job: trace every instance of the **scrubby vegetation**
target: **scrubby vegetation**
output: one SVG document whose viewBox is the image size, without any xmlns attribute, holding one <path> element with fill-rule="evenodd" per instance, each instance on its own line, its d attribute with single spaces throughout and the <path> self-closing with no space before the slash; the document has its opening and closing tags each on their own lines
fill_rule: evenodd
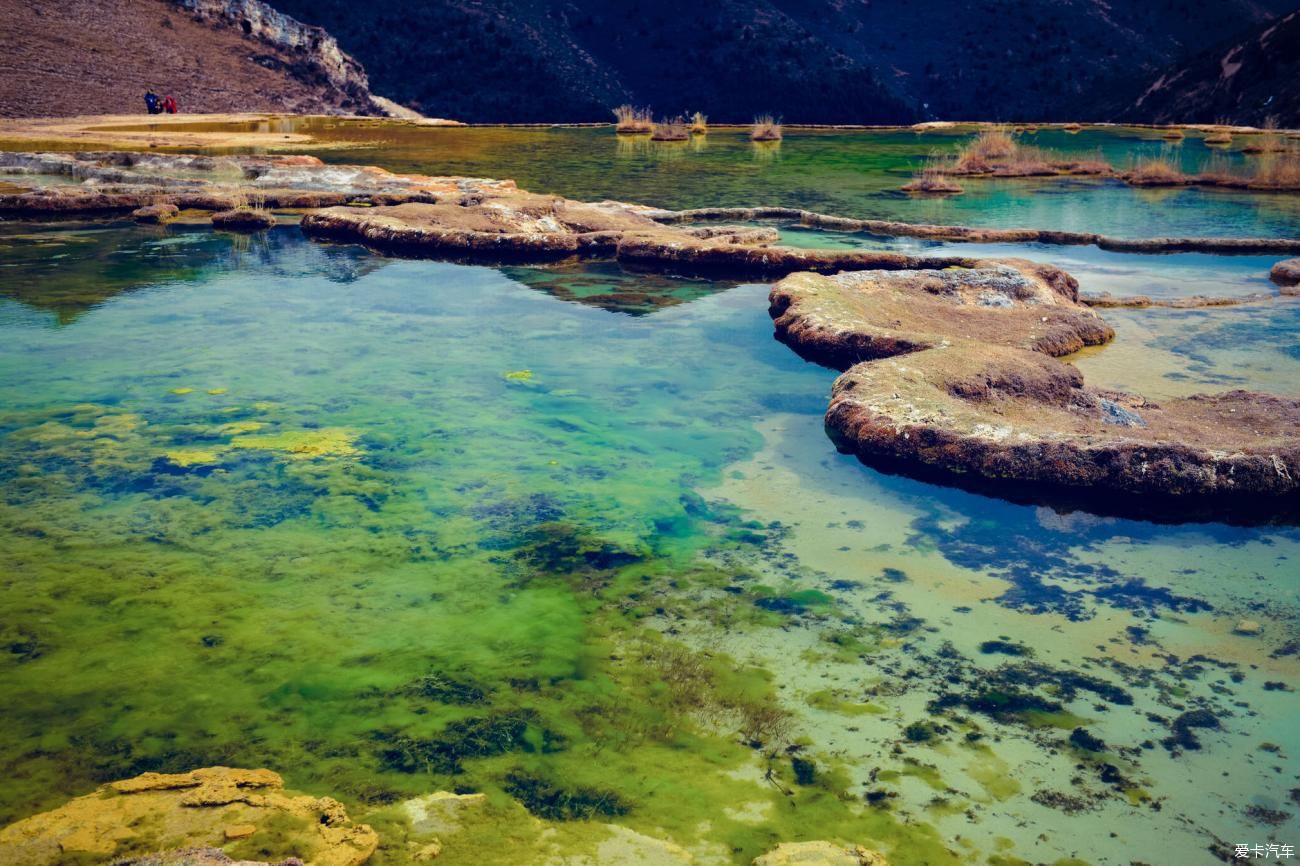
<svg viewBox="0 0 1300 866">
<path fill-rule="evenodd" d="M 1242 153 L 1255 155 L 1262 154 L 1285 153 L 1287 148 L 1279 132 L 1276 118 L 1270 117 L 1263 126 L 1264 132 L 1258 135 L 1249 143 L 1242 147 Z"/>
<path fill-rule="evenodd" d="M 658 141 L 685 141 L 689 139 L 689 129 L 684 119 L 679 118 L 665 119 L 654 124 L 651 133 L 651 140 Z"/>
<path fill-rule="evenodd" d="M 780 122 L 770 114 L 764 114 L 755 118 L 751 131 L 751 141 L 779 141 L 783 138 L 782 126 Z"/>
<path fill-rule="evenodd" d="M 1232 166 L 1224 162 L 1211 162 L 1202 172 L 1187 175 L 1171 157 L 1156 157 L 1138 161 L 1130 170 L 1119 176 L 1126 182 L 1135 186 L 1168 186 L 1197 185 L 1269 191 L 1287 191 L 1300 190 L 1300 148 L 1290 147 L 1275 153 L 1263 154 L 1261 158 L 1243 167 Z"/>
<path fill-rule="evenodd" d="M 655 128 L 649 108 L 637 108 L 629 104 L 623 104 L 612 110 L 616 120 L 615 130 L 620 133 L 630 134 L 650 132 Z"/>
<path fill-rule="evenodd" d="M 966 173 L 976 173 L 991 170 L 991 163 L 1009 158 L 1017 149 L 1017 144 L 1011 132 L 1005 127 L 1000 126 L 985 130 L 978 134 L 975 139 L 958 153 L 956 166 L 957 170 Z"/>
<path fill-rule="evenodd" d="M 1066 156 L 1036 147 L 1022 145 L 1006 127 L 994 127 L 983 131 L 956 153 L 946 171 L 956 175 L 987 175 L 999 177 L 1027 177 L 1065 175 L 1101 176 L 1112 174 L 1114 169 L 1099 156 L 1088 158 Z"/>
<path fill-rule="evenodd" d="M 1153 157 L 1137 161 L 1129 172 L 1125 174 L 1124 178 L 1128 183 L 1138 186 L 1161 186 L 1185 184 L 1187 180 L 1180 167 L 1167 157 Z"/>
<path fill-rule="evenodd" d="M 1285 190 L 1300 190 L 1300 147 L 1293 146 L 1280 152 L 1267 155 L 1252 166 L 1251 185 L 1262 188 Z"/>
<path fill-rule="evenodd" d="M 691 121 L 690 132 L 694 134 L 704 134 L 708 132 L 707 120 L 707 116 L 700 112 L 695 112 L 692 116 Z"/>
<path fill-rule="evenodd" d="M 938 160 L 931 159 L 922 169 L 913 175 L 913 179 L 902 187 L 905 192 L 938 195 L 959 194 L 964 191 L 962 187 L 950 178 L 947 172 L 947 166 Z"/>
</svg>

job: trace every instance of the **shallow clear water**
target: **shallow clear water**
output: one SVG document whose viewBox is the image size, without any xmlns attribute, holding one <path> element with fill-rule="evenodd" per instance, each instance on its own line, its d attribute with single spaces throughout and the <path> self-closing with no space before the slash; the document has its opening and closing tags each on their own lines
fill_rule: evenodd
<svg viewBox="0 0 1300 866">
<path fill-rule="evenodd" d="M 0 769 L 0 822 L 47 808 L 106 779 L 218 763 L 277 768 L 296 787 L 340 797 L 357 813 L 440 788 L 510 790 L 512 772 L 609 793 L 627 808 L 617 821 L 688 845 L 703 863 L 742 863 L 785 838 L 845 838 L 883 849 L 900 865 L 969 862 L 1213 863 L 1207 844 L 1294 840 L 1300 728 L 1294 726 L 1300 537 L 1296 527 L 1168 526 L 1018 505 L 874 472 L 833 451 L 819 422 L 833 373 L 805 363 L 772 339 L 764 286 L 629 275 L 612 266 L 500 269 L 380 258 L 354 247 L 312 245 L 290 226 L 248 240 L 181 227 L 13 225 L 0 232 L 0 533 Z M 1253 380 L 1295 321 L 1240 318 L 1235 310 L 1134 316 L 1175 365 Z M 1172 284 L 1164 268 L 1199 270 L 1197 261 L 1131 259 Z M 502 852 L 448 848 L 447 863 L 490 862 Z M 1099 753 L 1066 743 L 1076 726 L 1105 742 Z M 1258 263 L 1223 259 L 1225 284 L 1256 269 Z M 1070 250 L 1103 281 L 1110 261 Z M 1260 636 L 1232 634 L 1242 618 L 1259 622 Z M 400 850 L 383 850 L 376 863 L 403 862 Z"/>
<path fill-rule="evenodd" d="M 778 205 L 854 217 L 993 227 L 1026 227 L 1103 233 L 1118 236 L 1300 236 L 1300 195 L 1192 189 L 1133 189 L 1117 181 L 1078 179 L 964 180 L 965 194 L 946 198 L 911 197 L 898 189 L 933 155 L 947 155 L 969 142 L 978 129 L 972 125 L 937 131 L 789 129 L 780 143 L 751 143 L 747 129 L 721 127 L 687 142 L 651 142 L 647 136 L 618 136 L 609 128 L 426 127 L 395 121 L 324 118 L 274 118 L 266 121 L 166 125 L 169 130 L 311 133 L 323 146 L 302 148 L 328 162 L 374 164 L 394 171 L 515 179 L 522 189 L 586 200 L 614 199 L 663 207 Z M 1205 146 L 1202 133 L 1189 131 L 1183 143 L 1170 144 L 1157 129 L 1089 128 L 1075 134 L 1052 128 L 1018 135 L 1022 143 L 1068 157 L 1103 158 L 1121 170 L 1147 158 L 1166 157 L 1192 173 L 1208 167 L 1233 169 L 1258 158 L 1239 152 L 1250 136 L 1237 136 L 1229 149 Z M 0 141 L 3 149 L 33 149 L 32 143 Z"/>
<path fill-rule="evenodd" d="M 964 195 L 940 199 L 910 196 L 898 190 L 932 154 L 952 152 L 970 140 L 971 129 L 918 133 L 910 131 L 791 130 L 780 144 L 751 143 L 745 130 L 720 129 L 686 143 L 658 143 L 643 137 L 616 136 L 609 128 L 502 129 L 498 128 L 428 128 L 373 124 L 358 129 L 339 124 L 333 132 L 355 143 L 351 147 L 315 152 L 328 162 L 379 164 L 393 171 L 512 178 L 524 189 L 585 200 L 614 199 L 672 208 L 711 206 L 782 205 L 853 217 L 981 226 L 1025 226 L 1137 237 L 1158 235 L 1295 236 L 1300 230 L 1300 198 L 1288 195 L 1196 190 L 1140 190 L 1113 180 L 968 180 Z M 1247 157 L 1220 153 L 1202 144 L 1194 133 L 1182 146 L 1172 147 L 1152 130 L 1090 130 L 1074 134 L 1054 129 L 1021 136 L 1025 143 L 1064 154 L 1103 157 L 1119 168 L 1156 155 L 1170 155 L 1192 172 L 1213 160 L 1235 165 Z"/>
</svg>

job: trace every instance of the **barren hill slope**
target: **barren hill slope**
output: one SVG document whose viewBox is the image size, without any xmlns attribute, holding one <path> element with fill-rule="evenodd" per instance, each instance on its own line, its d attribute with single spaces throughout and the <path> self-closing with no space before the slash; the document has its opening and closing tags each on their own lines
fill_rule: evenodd
<svg viewBox="0 0 1300 866">
<path fill-rule="evenodd" d="M 144 112 L 143 95 L 147 89 L 175 96 L 183 112 L 290 111 L 304 113 L 383 114 L 372 101 L 363 67 L 339 50 L 332 38 L 320 28 L 307 26 L 252 0 L 0 0 L 0 116 L 47 116 Z"/>
<path fill-rule="evenodd" d="M 843 0 L 368 0 L 271 0 L 279 9 L 327 29 L 366 66 L 379 91 L 424 112 L 471 121 L 561 121 L 610 120 L 609 108 L 622 102 L 651 105 L 658 115 L 699 109 L 719 121 L 748 121 L 757 112 L 775 112 L 790 122 L 900 123 L 916 119 L 1098 120 L 1097 100 L 1152 79 L 1161 69 L 1246 27 L 1263 24 L 1294 8 L 1297 0 Z"/>
<path fill-rule="evenodd" d="M 1271 119 L 1288 128 L 1300 127 L 1300 8 L 1278 20 L 1260 26 L 1165 70 L 1139 94 L 1116 106 L 1118 119 L 1163 122 L 1229 122 L 1241 124 L 1261 125 Z"/>
</svg>

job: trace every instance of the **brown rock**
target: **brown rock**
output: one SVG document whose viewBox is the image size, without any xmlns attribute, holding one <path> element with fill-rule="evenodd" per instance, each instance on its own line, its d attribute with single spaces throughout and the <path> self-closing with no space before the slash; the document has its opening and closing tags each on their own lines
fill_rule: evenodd
<svg viewBox="0 0 1300 866">
<path fill-rule="evenodd" d="M 248 208 L 235 208 L 214 213 L 211 218 L 215 227 L 234 231 L 253 232 L 273 227 L 277 222 L 275 216 L 267 210 Z"/>
<path fill-rule="evenodd" d="M 1292 287 L 1300 285 L 1300 258 L 1293 258 L 1281 261 L 1274 265 L 1270 271 L 1270 279 L 1276 284 L 1283 287 Z"/>
<path fill-rule="evenodd" d="M 168 203 L 160 203 L 143 206 L 132 212 L 132 216 L 137 222 L 148 223 L 165 223 L 170 221 L 178 215 L 179 209 L 176 205 Z"/>
<path fill-rule="evenodd" d="M 281 823 L 301 827 L 294 841 L 302 843 L 301 856 L 308 866 L 361 866 L 377 848 L 379 838 L 369 826 L 351 823 L 338 801 L 286 793 L 279 775 L 269 771 L 212 767 L 181 774 L 148 774 L 106 785 L 95 792 L 75 799 L 55 810 L 25 819 L 0 830 L 0 863 L 20 863 L 26 866 L 55 866 L 78 854 L 110 858 L 127 842 L 133 850 L 176 847 L 177 843 L 207 849 L 228 843 L 274 816 Z M 157 863 L 173 863 L 160 853 Z M 198 862 L 223 863 L 211 858 Z M 145 857 L 136 863 L 156 862 Z"/>
<path fill-rule="evenodd" d="M 949 346 L 853 367 L 836 381 L 826 420 L 827 431 L 841 450 L 905 470 L 1056 488 L 1146 494 L 1167 497 L 1276 497 L 1294 502 L 1300 491 L 1300 401 L 1241 391 L 1150 404 L 1140 397 L 1086 388 L 1077 369 L 1039 353 L 957 340 Z"/>
<path fill-rule="evenodd" d="M 829 277 L 808 273 L 793 274 L 776 284 L 768 297 L 777 337 L 807 358 L 842 371 L 856 363 L 937 347 L 956 339 L 1024 348 L 1057 356 L 1111 340 L 1114 331 L 1090 309 L 1078 303 L 1077 281 L 1058 269 L 1019 260 L 974 262 L 973 267 L 936 270 L 856 271 Z"/>
</svg>

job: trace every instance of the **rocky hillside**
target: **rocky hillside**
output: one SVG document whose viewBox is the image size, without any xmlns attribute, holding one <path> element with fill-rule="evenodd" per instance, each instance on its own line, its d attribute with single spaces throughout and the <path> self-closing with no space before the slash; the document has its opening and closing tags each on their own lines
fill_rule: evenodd
<svg viewBox="0 0 1300 866">
<path fill-rule="evenodd" d="M 1147 86 L 1114 106 L 1117 119 L 1162 122 L 1226 122 L 1260 126 L 1272 120 L 1287 128 L 1300 127 L 1300 8 L 1278 20 L 1270 22 L 1166 69 Z"/>
<path fill-rule="evenodd" d="M 576 121 L 609 119 L 607 108 L 625 101 L 651 105 L 660 115 L 698 109 L 718 120 L 745 121 L 766 110 L 803 122 L 890 122 L 935 118 L 1081 120 L 1081 105 L 1102 109 L 1094 95 L 1154 78 L 1162 68 L 1244 27 L 1264 23 L 1293 8 L 1296 0 L 1152 0 L 1141 3 L 1109 3 L 1097 0 L 726 0 L 708 3 L 668 0 L 376 0 L 361 7 L 349 0 L 274 0 L 279 9 L 328 30 L 368 68 L 378 90 L 421 111 L 471 121 Z"/>
<path fill-rule="evenodd" d="M 303 24 L 255 0 L 0 0 L 0 116 L 38 116 L 144 112 L 143 93 L 148 89 L 175 96 L 183 112 L 291 111 L 305 113 L 384 114 L 371 96 L 365 71 L 321 28 Z"/>
</svg>

